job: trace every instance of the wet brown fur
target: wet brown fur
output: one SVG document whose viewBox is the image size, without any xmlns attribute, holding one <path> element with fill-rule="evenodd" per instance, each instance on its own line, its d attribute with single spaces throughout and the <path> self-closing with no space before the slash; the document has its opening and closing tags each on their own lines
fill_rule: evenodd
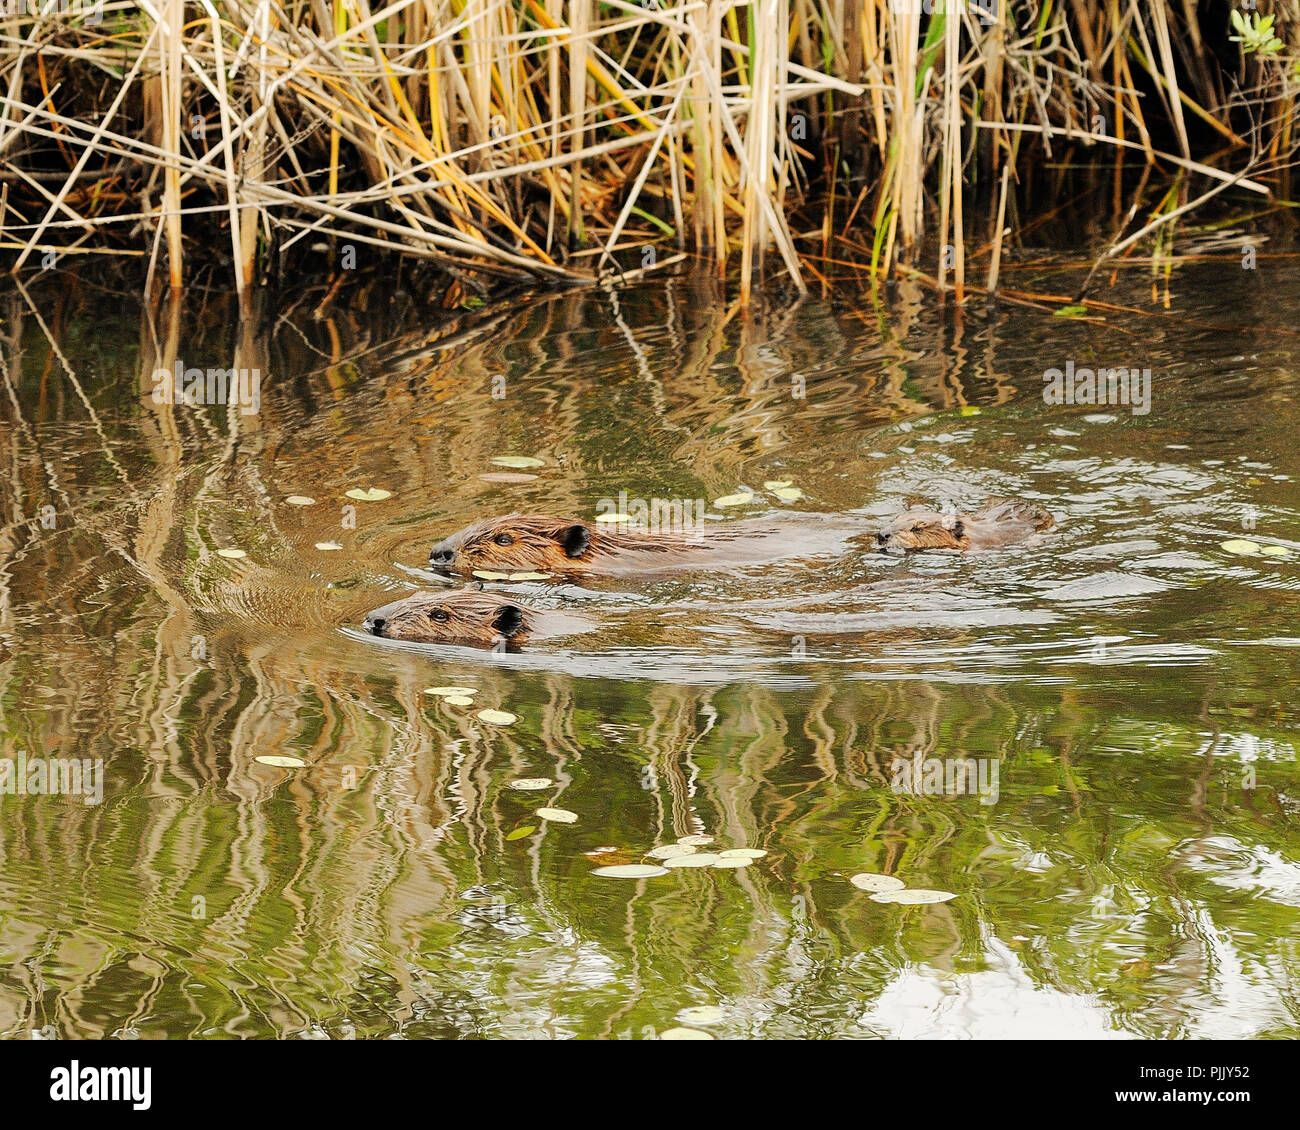
<svg viewBox="0 0 1300 1130">
<path fill-rule="evenodd" d="M 419 592 L 368 613 L 365 622 L 366 631 L 383 638 L 415 642 L 449 644 L 487 648 L 501 646 L 515 651 L 526 643 L 535 629 L 539 613 L 499 594 L 471 589 L 443 592 Z"/>
<path fill-rule="evenodd" d="M 910 509 L 891 521 L 877 536 L 878 545 L 882 550 L 910 552 L 939 549 L 962 552 L 1000 547 L 1021 541 L 1054 525 L 1053 517 L 1037 504 L 1019 499 L 996 499 L 974 514 L 943 514 L 927 509 Z"/>
</svg>

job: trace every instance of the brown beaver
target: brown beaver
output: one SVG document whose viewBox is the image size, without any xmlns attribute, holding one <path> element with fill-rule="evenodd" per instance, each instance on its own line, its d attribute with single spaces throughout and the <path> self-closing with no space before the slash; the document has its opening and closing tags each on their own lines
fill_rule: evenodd
<svg viewBox="0 0 1300 1130">
<path fill-rule="evenodd" d="M 877 536 L 878 547 L 885 552 L 907 552 L 934 549 L 963 551 L 996 548 L 1024 540 L 1053 526 L 1054 518 L 1038 504 L 1019 499 L 992 499 L 976 514 L 943 514 L 922 508 L 910 509 L 891 521 Z"/>
<path fill-rule="evenodd" d="M 576 616 L 530 608 L 500 594 L 474 589 L 464 589 L 442 592 L 419 592 L 371 611 L 365 618 L 364 629 L 373 635 L 394 640 L 516 650 L 532 639 L 571 634 L 592 630 L 593 625 Z"/>
<path fill-rule="evenodd" d="M 430 568 L 445 575 L 499 574 L 503 579 L 520 572 L 561 577 L 615 575 L 748 564 L 842 552 L 851 538 L 862 536 L 861 522 L 843 516 L 800 514 L 797 520 L 729 522 L 698 532 L 651 533 L 606 528 L 574 519 L 531 514 L 513 514 L 474 523 L 432 546 L 429 558 Z M 889 551 L 932 549 L 980 549 L 1009 544 L 1052 526 L 1052 518 L 1040 506 L 1021 500 L 994 500 L 976 515 L 946 515 L 920 510 L 907 511 L 877 535 L 878 548 Z"/>
</svg>

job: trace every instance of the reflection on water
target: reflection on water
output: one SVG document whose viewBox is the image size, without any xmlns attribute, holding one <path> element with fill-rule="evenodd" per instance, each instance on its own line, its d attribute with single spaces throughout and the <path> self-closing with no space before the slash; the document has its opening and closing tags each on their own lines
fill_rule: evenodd
<svg viewBox="0 0 1300 1130">
<path fill-rule="evenodd" d="M 1123 293 L 1142 312 L 1087 325 L 1015 309 L 957 317 L 904 290 L 887 310 L 812 301 L 733 319 L 708 283 L 686 278 L 544 299 L 437 327 L 401 293 L 368 291 L 320 321 L 305 303 L 234 337 L 223 310 L 167 310 L 151 320 L 88 288 L 5 300 L 0 431 L 0 754 L 103 764 L 105 796 L 0 796 L 0 1034 L 187 1036 L 643 1036 L 677 1025 L 682 1008 L 719 1005 L 718 1036 L 1298 1036 L 1300 784 L 1294 735 L 1300 540 L 1296 334 L 1300 284 L 1272 268 L 1232 274 L 1214 265 L 1188 270 L 1170 311 Z M 429 544 L 478 516 L 520 509 L 593 517 L 602 498 L 709 500 L 754 488 L 800 552 L 812 514 L 833 514 L 867 534 L 908 501 L 971 507 L 994 495 L 1022 495 L 1048 506 L 1059 524 L 1041 543 L 986 555 L 897 559 L 871 552 L 869 537 L 786 564 L 550 589 L 520 584 L 521 600 L 591 616 L 597 630 L 510 654 L 390 645 L 358 631 L 363 612 L 423 584 Z M 769 854 L 744 870 L 682 870 L 636 883 L 592 877 L 593 868 L 700 831 Z M 1042 372 L 1068 363 L 1152 368 L 1152 410 L 1044 404 Z M 260 412 L 155 402 L 150 375 L 177 364 L 259 371 Z M 998 801 L 894 790 L 896 758 L 996 759 Z M 863 870 L 958 894 L 939 906 L 881 906 L 846 880 Z M 543 458 L 533 480 L 485 482 L 501 454 Z M 1290 556 L 1235 556 L 1220 547 L 1234 537 L 1291 549 Z M 472 710 L 422 693 L 436 683 L 478 688 Z M 761 488 L 788 479 L 807 497 L 783 504 Z M 519 715 L 508 728 L 475 719 L 484 706 Z M 569 826 L 537 819 L 541 805 L 578 813 Z M 550 777 L 549 791 L 511 790 L 520 777 Z M 257 764 L 267 754 L 301 758 L 303 769 Z M 374 487 L 392 498 L 354 502 L 345 492 Z"/>
</svg>

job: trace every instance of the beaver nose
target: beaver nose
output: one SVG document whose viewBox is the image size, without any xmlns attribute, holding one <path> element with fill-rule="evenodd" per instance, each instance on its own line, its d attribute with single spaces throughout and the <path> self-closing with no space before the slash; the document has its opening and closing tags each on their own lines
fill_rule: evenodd
<svg viewBox="0 0 1300 1130">
<path fill-rule="evenodd" d="M 365 630 L 376 636 L 382 636 L 384 627 L 387 621 L 383 618 L 367 618 L 364 624 Z"/>
<path fill-rule="evenodd" d="M 452 550 L 436 546 L 431 550 L 430 559 L 431 564 L 438 566 L 447 566 L 451 565 L 454 559 L 454 551 Z"/>
</svg>

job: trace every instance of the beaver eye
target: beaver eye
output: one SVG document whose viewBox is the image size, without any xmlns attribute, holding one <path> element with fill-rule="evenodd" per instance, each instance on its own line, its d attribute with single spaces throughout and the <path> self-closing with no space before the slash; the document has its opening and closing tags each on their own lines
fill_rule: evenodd
<svg viewBox="0 0 1300 1130">
<path fill-rule="evenodd" d="M 503 533 L 499 533 L 493 539 L 496 545 L 507 546 L 513 544 L 513 539 L 509 534 Z"/>
<path fill-rule="evenodd" d="M 436 609 L 430 613 L 430 618 L 437 622 L 445 622 L 450 618 L 448 613 L 445 609 Z"/>
</svg>

